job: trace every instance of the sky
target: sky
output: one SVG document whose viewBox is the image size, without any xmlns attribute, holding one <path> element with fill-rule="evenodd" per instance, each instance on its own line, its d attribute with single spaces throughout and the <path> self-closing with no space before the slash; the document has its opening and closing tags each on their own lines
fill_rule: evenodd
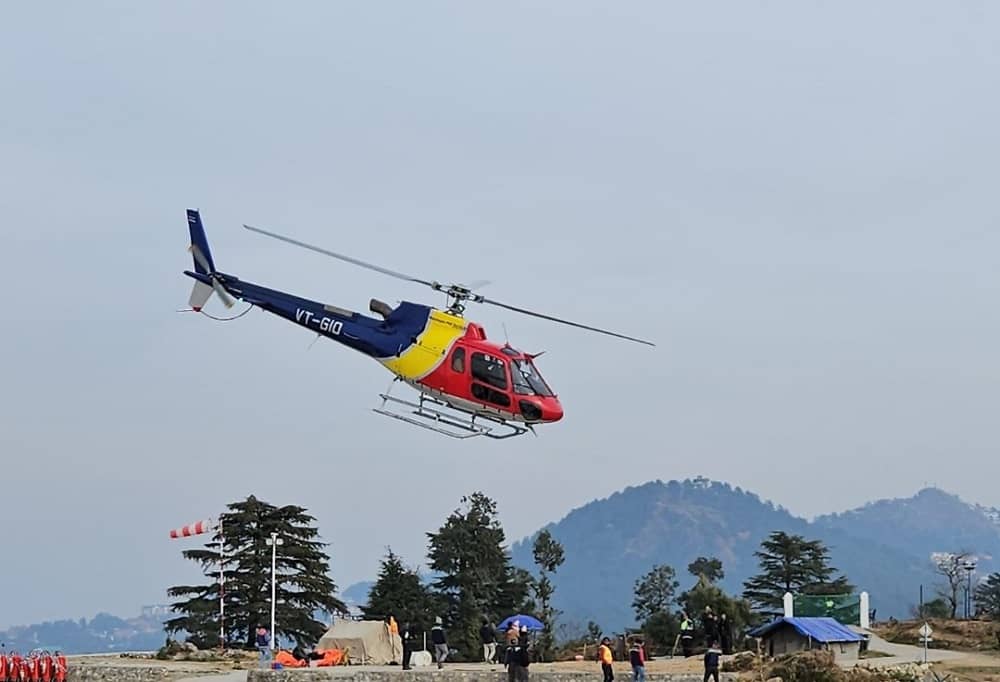
<svg viewBox="0 0 1000 682">
<path fill-rule="evenodd" d="M 978 503 L 997 505 L 1000 375 L 998 181 L 1000 174 L 1000 4 L 982 1 L 780 2 L 323 3 L 189 2 L 12 3 L 0 23 L 0 195 L 4 304 L 0 327 L 0 436 L 6 536 L 0 626 L 108 612 L 129 616 L 199 574 L 179 554 L 194 542 L 168 540 L 167 530 L 214 514 L 246 495 L 309 508 L 330 550 L 333 578 L 342 587 L 372 577 L 388 545 L 414 566 L 423 562 L 427 539 L 466 494 L 480 489 L 495 499 L 512 541 L 626 485 L 702 475 L 740 485 L 805 516 L 850 508 L 875 498 L 908 496 L 930 482 Z M 186 208 L 200 208 L 219 269 L 251 281 L 364 312 L 371 297 L 442 304 L 439 294 L 244 231 L 245 222 L 441 282 L 492 279 L 483 292 L 499 300 L 654 340 L 652 349 L 480 305 L 468 309 L 492 337 L 544 354 L 537 363 L 567 410 L 565 420 L 513 441 L 453 441 L 372 413 L 391 376 L 369 360 L 258 310 L 227 324 L 183 313 L 190 290 Z"/>
</svg>

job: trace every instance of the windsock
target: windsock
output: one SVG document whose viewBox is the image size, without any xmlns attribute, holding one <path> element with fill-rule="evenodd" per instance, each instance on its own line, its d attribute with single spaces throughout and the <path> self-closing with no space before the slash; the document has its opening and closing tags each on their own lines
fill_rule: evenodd
<svg viewBox="0 0 1000 682">
<path fill-rule="evenodd" d="M 173 539 L 188 537 L 214 531 L 216 527 L 212 520 L 202 520 L 180 528 L 174 529 L 170 531 L 170 538 Z"/>
</svg>

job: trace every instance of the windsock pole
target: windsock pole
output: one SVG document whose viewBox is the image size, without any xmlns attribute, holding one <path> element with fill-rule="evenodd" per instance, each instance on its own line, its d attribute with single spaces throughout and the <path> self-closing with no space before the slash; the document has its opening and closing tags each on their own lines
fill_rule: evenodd
<svg viewBox="0 0 1000 682">
<path fill-rule="evenodd" d="M 224 651 L 225 647 L 224 593 L 224 545 L 225 543 L 221 516 L 218 521 L 207 520 L 199 521 L 177 529 L 171 530 L 169 535 L 171 539 L 185 538 L 206 533 L 212 530 L 217 530 L 219 537 L 219 583 L 220 595 L 219 599 L 220 619 L 220 650 Z"/>
<path fill-rule="evenodd" d="M 225 594 L 224 559 L 224 547 L 225 543 L 222 520 L 220 515 L 218 525 L 219 539 L 219 573 L 220 595 L 220 653 L 224 653 L 225 649 L 225 622 L 224 599 Z"/>
</svg>

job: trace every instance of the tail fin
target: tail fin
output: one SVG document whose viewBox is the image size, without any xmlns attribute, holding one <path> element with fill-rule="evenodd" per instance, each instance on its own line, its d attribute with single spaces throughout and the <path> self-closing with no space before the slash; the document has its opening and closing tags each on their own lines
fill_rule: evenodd
<svg viewBox="0 0 1000 682">
<path fill-rule="evenodd" d="M 215 272 L 215 267 L 200 216 L 198 210 L 188 209 L 187 216 L 191 241 L 191 247 L 193 254 L 195 271 L 200 274 L 207 275 Z M 203 258 L 199 258 L 195 250 L 196 249 L 201 252 Z"/>
<path fill-rule="evenodd" d="M 200 311 L 214 292 L 218 293 L 220 298 L 228 308 L 234 304 L 213 276 L 216 270 L 199 212 L 192 209 L 187 209 L 187 217 L 191 241 L 190 251 L 193 257 L 195 272 L 200 275 L 204 276 L 205 282 L 197 277 L 189 299 L 189 306 L 196 311 Z"/>
</svg>

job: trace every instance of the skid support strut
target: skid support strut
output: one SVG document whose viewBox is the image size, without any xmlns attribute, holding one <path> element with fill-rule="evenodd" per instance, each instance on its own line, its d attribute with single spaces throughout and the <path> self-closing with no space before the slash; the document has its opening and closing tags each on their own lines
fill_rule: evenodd
<svg viewBox="0 0 1000 682">
<path fill-rule="evenodd" d="M 380 394 L 382 401 L 381 406 L 373 409 L 376 413 L 406 422 L 453 438 L 464 439 L 480 436 L 496 439 L 503 439 L 522 435 L 528 432 L 530 428 L 487 414 L 470 412 L 453 406 L 421 393 L 417 403 L 386 394 Z M 400 407 L 415 409 L 403 411 Z M 498 433 L 495 429 L 504 429 Z"/>
</svg>

